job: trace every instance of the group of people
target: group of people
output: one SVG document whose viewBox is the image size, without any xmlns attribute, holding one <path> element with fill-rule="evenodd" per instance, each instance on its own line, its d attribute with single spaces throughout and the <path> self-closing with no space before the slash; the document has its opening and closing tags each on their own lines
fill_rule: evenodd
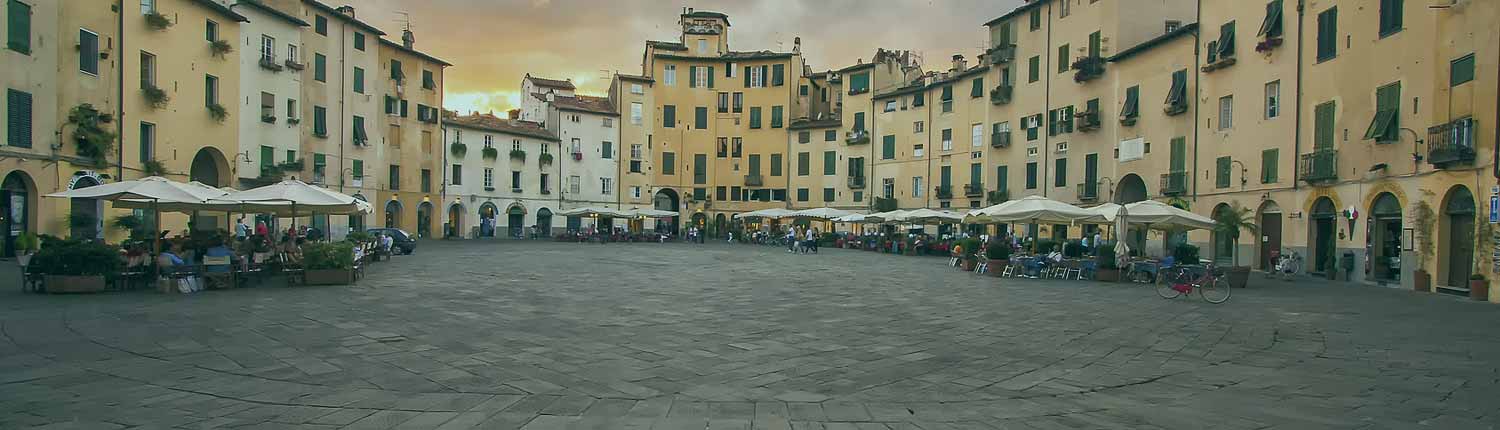
<svg viewBox="0 0 1500 430">
<path fill-rule="evenodd" d="M 794 226 L 786 231 L 785 235 L 789 253 L 818 253 L 818 230 L 814 227 Z"/>
</svg>

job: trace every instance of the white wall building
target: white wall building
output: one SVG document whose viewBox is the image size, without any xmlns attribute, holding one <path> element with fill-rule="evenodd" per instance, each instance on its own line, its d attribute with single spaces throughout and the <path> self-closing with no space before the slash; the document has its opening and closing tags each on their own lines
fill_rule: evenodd
<svg viewBox="0 0 1500 430">
<path fill-rule="evenodd" d="M 561 189 L 564 208 L 569 209 L 588 206 L 618 208 L 620 200 L 619 175 L 621 150 L 618 145 L 620 134 L 619 115 L 607 98 L 578 95 L 570 97 L 550 93 L 543 95 L 533 95 L 534 99 L 545 99 L 548 109 L 547 129 L 558 137 L 563 150 L 560 166 L 564 185 Z M 578 227 L 575 221 L 569 227 Z"/>
<path fill-rule="evenodd" d="M 303 57 L 301 32 L 310 23 L 259 2 L 219 0 L 250 20 L 240 25 L 241 40 L 236 48 L 240 50 L 240 86 L 239 145 L 235 171 L 243 187 L 248 188 L 262 184 L 257 178 L 275 179 L 280 176 L 282 164 L 302 160 L 300 122 L 304 119 L 302 111 L 302 71 L 307 63 Z M 287 176 L 302 176 L 299 169 L 288 169 Z"/>
<path fill-rule="evenodd" d="M 539 123 L 546 125 L 548 110 L 545 100 L 541 100 L 531 96 L 533 94 L 545 94 L 550 92 L 555 93 L 559 96 L 571 97 L 575 95 L 575 87 L 570 80 L 558 80 L 536 77 L 527 74 L 523 79 L 521 87 L 521 120 Z"/>
<path fill-rule="evenodd" d="M 501 118 L 485 113 L 446 119 L 443 127 L 448 141 L 462 144 L 465 149 L 461 156 L 450 148 L 448 159 L 447 195 L 456 197 L 466 208 L 474 208 L 477 213 L 463 217 L 461 230 L 466 237 L 508 237 L 523 233 L 530 234 L 530 227 L 535 226 L 544 234 L 560 231 L 564 227 L 553 214 L 561 210 L 561 199 L 559 174 L 563 156 L 556 137 L 537 123 Z"/>
</svg>

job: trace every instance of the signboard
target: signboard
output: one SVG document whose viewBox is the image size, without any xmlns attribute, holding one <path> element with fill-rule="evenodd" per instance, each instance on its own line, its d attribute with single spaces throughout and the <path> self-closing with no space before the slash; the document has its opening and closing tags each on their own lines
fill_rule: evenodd
<svg viewBox="0 0 1500 430">
<path fill-rule="evenodd" d="M 1500 223 L 1500 195 L 1493 195 L 1490 197 L 1489 214 L 1489 223 L 1494 224 Z"/>
</svg>

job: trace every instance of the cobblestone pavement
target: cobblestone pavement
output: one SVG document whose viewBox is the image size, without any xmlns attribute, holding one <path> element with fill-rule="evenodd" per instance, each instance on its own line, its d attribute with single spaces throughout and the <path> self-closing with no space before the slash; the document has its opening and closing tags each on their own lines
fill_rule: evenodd
<svg viewBox="0 0 1500 430">
<path fill-rule="evenodd" d="M 357 287 L 248 288 L 183 296 L 141 292 L 80 296 L 22 295 L 8 277 L 0 297 L 0 428 L 175 428 L 805 429 L 1216 428 L 1494 428 L 1500 420 L 1500 308 L 1463 299 L 1341 283 L 1260 280 L 1221 306 L 1190 299 L 1163 300 L 1146 286 L 1061 281 L 999 280 L 946 269 L 944 260 L 826 249 L 821 255 L 791 255 L 775 248 L 725 245 L 643 244 L 584 245 L 535 242 L 430 242 L 413 255 L 374 265 Z"/>
</svg>

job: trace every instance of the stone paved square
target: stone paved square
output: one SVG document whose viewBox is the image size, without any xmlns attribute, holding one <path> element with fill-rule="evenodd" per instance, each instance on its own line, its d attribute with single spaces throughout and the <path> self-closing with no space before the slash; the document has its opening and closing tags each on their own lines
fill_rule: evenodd
<svg viewBox="0 0 1500 430">
<path fill-rule="evenodd" d="M 829 249 L 818 255 L 791 255 L 777 248 L 742 245 L 636 244 L 583 245 L 546 242 L 425 242 L 418 254 L 372 265 L 356 287 L 264 287 L 182 296 L 140 292 L 93 295 L 22 295 L 14 287 L 0 293 L 0 428 L 296 428 L 695 429 L 1308 428 L 1494 428 L 1500 424 L 1500 344 L 1489 333 L 1500 321 L 1492 307 L 1462 299 L 1344 283 L 1260 279 L 1221 306 L 1194 299 L 1164 300 L 1140 285 L 979 277 L 943 266 L 944 260 Z"/>
</svg>

